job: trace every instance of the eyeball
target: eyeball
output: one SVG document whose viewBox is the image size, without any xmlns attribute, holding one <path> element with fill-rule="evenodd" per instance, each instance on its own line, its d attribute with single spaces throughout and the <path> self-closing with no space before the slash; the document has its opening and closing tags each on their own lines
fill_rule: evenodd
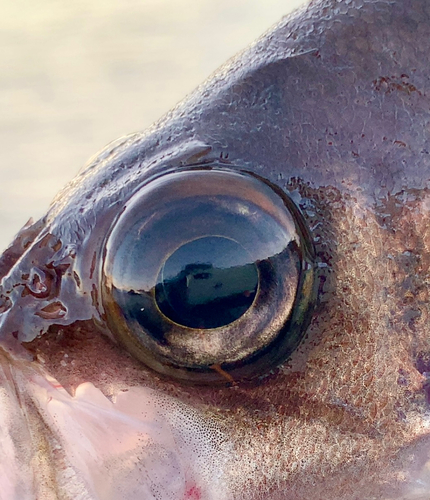
<svg viewBox="0 0 430 500">
<path fill-rule="evenodd" d="M 311 317 L 314 300 L 314 250 L 302 215 L 292 201 L 280 188 L 251 173 L 221 168 L 202 167 L 168 172 L 148 181 L 128 200 L 108 235 L 104 253 L 102 279 L 102 299 L 109 328 L 130 353 L 149 367 L 163 374 L 184 381 L 205 384 L 231 380 L 250 379 L 263 375 L 290 356 L 299 344 Z"/>
</svg>

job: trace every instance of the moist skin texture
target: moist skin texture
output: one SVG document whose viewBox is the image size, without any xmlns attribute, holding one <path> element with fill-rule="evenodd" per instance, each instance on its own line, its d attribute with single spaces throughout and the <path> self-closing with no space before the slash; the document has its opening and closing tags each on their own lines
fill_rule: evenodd
<svg viewBox="0 0 430 500">
<path fill-rule="evenodd" d="M 0 370 L 0 499 L 183 499 L 364 500 L 427 500 L 430 489 L 430 356 L 429 315 L 430 177 L 429 146 L 430 116 L 428 58 L 430 47 L 430 7 L 426 0 L 362 1 L 316 1 L 281 22 L 223 68 L 147 132 L 118 140 L 94 158 L 56 198 L 44 219 L 23 229 L 1 259 Z M 152 373 L 122 348 L 107 328 L 100 292 L 101 264 L 106 236 L 125 202 L 156 172 L 204 163 L 253 171 L 287 191 L 304 213 L 317 253 L 319 301 L 302 344 L 284 364 L 254 380 L 218 387 L 187 386 Z"/>
</svg>

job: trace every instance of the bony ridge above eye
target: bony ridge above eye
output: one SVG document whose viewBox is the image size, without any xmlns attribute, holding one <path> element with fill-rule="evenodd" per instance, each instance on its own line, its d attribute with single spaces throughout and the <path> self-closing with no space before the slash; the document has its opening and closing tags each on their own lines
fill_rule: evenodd
<svg viewBox="0 0 430 500">
<path fill-rule="evenodd" d="M 314 301 L 314 249 L 302 215 L 289 197 L 279 188 L 252 173 L 230 169 L 204 166 L 167 172 L 147 182 L 132 196 L 115 222 L 106 241 L 102 278 L 103 303 L 111 331 L 132 355 L 154 370 L 174 378 L 199 384 L 225 382 L 225 376 L 234 380 L 254 378 L 263 375 L 287 358 L 298 345 L 310 320 Z"/>
</svg>

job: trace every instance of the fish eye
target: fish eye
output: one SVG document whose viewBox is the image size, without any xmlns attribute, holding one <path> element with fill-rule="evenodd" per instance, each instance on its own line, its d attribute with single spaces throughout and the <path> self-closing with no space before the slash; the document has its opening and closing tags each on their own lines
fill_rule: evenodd
<svg viewBox="0 0 430 500">
<path fill-rule="evenodd" d="M 130 353 L 150 368 L 174 378 L 199 384 L 204 384 L 254 378 L 263 375 L 287 358 L 296 349 L 310 320 L 314 299 L 314 249 L 303 217 L 293 202 L 281 189 L 252 173 L 222 168 L 201 167 L 167 172 L 146 182 L 128 201 L 115 221 L 105 244 L 102 275 L 102 300 L 109 328 Z"/>
</svg>

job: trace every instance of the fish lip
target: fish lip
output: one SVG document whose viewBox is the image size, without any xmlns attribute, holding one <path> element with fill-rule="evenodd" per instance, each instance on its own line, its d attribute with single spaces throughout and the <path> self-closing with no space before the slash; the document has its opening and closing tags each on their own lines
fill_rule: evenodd
<svg viewBox="0 0 430 500">
<path fill-rule="evenodd" d="M 231 450 L 223 425 L 214 419 L 209 424 L 201 414 L 191 407 L 158 391 L 144 387 L 131 387 L 114 390 L 109 398 L 90 382 L 81 383 L 75 389 L 72 395 L 64 389 L 58 381 L 46 373 L 41 367 L 22 366 L 23 372 L 19 371 L 15 365 L 12 370 L 22 392 L 29 396 L 38 410 L 40 416 L 55 438 L 63 456 L 63 466 L 69 464 L 76 473 L 76 478 L 84 482 L 92 498 L 104 498 L 107 491 L 111 491 L 109 498 L 117 498 L 120 492 L 135 490 L 145 492 L 150 490 L 171 492 L 165 498 L 180 498 L 193 484 L 207 498 L 225 498 L 229 496 L 223 480 L 225 473 L 224 465 Z M 224 491 L 224 496 L 214 496 L 212 481 L 217 482 L 219 491 Z M 110 480 L 99 482 L 107 469 L 110 470 Z M 99 440 L 102 432 L 106 432 L 106 443 Z M 76 439 L 82 439 L 82 447 L 76 448 Z M 170 481 L 165 475 L 170 474 Z"/>
</svg>

